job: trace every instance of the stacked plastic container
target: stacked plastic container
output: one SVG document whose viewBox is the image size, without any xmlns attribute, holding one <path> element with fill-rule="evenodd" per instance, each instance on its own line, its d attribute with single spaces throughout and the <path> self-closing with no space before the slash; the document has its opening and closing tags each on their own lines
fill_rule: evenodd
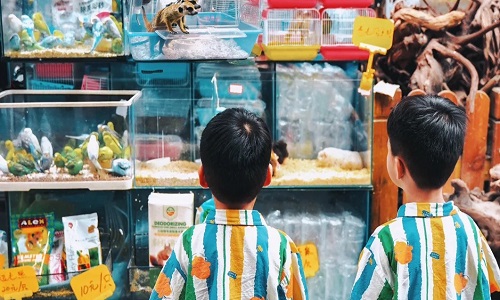
<svg viewBox="0 0 500 300">
<path fill-rule="evenodd" d="M 375 17 L 375 11 L 369 7 L 374 2 L 371 0 L 354 0 L 350 1 L 328 0 L 322 0 L 321 17 L 321 45 L 320 52 L 325 60 L 336 61 L 363 60 L 367 60 L 369 55 L 368 51 L 360 49 L 352 43 L 352 36 L 355 28 L 353 28 L 354 20 L 357 16 L 362 16 Z"/>
</svg>

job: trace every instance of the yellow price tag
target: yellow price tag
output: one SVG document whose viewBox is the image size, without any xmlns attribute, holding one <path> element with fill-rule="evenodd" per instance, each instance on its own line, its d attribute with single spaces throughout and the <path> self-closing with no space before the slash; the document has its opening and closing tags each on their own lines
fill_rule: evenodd
<svg viewBox="0 0 500 300">
<path fill-rule="evenodd" d="M 308 243 L 297 247 L 299 252 L 301 256 L 302 262 L 304 269 L 304 271 L 306 278 L 313 277 L 319 269 L 319 264 L 318 253 L 316 245 L 311 243 Z"/>
<path fill-rule="evenodd" d="M 6 261 L 5 256 L 1 254 L 0 255 L 0 270 L 4 269 Z"/>
<path fill-rule="evenodd" d="M 394 24 L 391 20 L 380 18 L 367 17 L 361 16 L 357 16 L 354 21 L 352 41 L 354 45 L 359 46 L 363 43 L 385 49 L 390 49 L 392 45 L 393 39 L 394 28 Z"/>
<path fill-rule="evenodd" d="M 72 278 L 70 282 L 70 285 L 75 295 L 78 300 L 102 300 L 111 297 L 116 287 L 109 270 L 106 265 L 99 265 L 88 270 Z"/>
<path fill-rule="evenodd" d="M 0 298 L 7 299 L 21 299 L 25 297 L 30 297 L 39 290 L 39 286 L 35 271 L 32 266 L 24 266 L 20 267 L 11 268 L 0 270 Z"/>
</svg>

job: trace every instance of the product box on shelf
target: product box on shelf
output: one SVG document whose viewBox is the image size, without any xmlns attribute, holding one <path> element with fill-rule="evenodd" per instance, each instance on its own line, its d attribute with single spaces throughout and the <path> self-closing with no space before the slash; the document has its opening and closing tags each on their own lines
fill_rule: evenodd
<svg viewBox="0 0 500 300">
<path fill-rule="evenodd" d="M 182 60 L 227 59 L 243 59 L 249 57 L 260 33 L 262 32 L 260 28 L 241 21 L 241 5 L 240 0 L 216 0 L 197 3 L 195 4 L 190 1 L 173 3 L 165 7 L 165 1 L 153 1 L 145 5 L 131 5 L 127 30 L 130 52 L 134 60 L 140 61 L 157 60 Z M 172 22 L 174 25 L 156 21 L 162 15 L 178 14 L 179 20 Z"/>
<path fill-rule="evenodd" d="M 21 264 L 32 265 L 35 269 L 41 289 L 28 299 L 75 299 L 75 294 L 70 285 L 70 280 L 75 276 L 97 265 L 103 264 L 108 268 L 117 287 L 110 299 L 126 299 L 128 292 L 128 283 L 126 279 L 127 264 L 130 259 L 129 196 L 130 191 L 46 190 L 24 192 L 9 192 L 9 214 L 12 233 L 9 243 L 13 253 L 9 266 L 15 267 Z M 24 235 L 39 232 L 36 227 L 24 227 L 22 221 L 37 220 L 47 220 L 42 228 L 48 231 L 46 238 L 40 238 L 43 234 L 37 236 L 38 238 L 28 254 L 23 254 L 25 248 L 24 244 L 32 241 Z M 46 258 L 42 262 L 38 261 L 29 262 L 29 258 L 39 247 L 45 250 L 43 254 Z M 38 264 L 42 264 L 43 268 L 38 268 Z"/>
<path fill-rule="evenodd" d="M 133 169 L 129 132 L 130 108 L 133 102 L 141 93 L 137 91 L 90 91 L 64 90 L 8 90 L 0 93 L 0 191 L 26 191 L 32 189 L 71 189 L 110 190 L 130 189 L 132 187 Z"/>
<path fill-rule="evenodd" d="M 124 55 L 124 40 L 122 0 L 111 0 L 69 1 L 55 0 L 27 1 L 6 0 L 1 1 L 3 56 L 11 58 L 23 58 L 27 59 L 40 58 L 110 58 Z"/>
</svg>

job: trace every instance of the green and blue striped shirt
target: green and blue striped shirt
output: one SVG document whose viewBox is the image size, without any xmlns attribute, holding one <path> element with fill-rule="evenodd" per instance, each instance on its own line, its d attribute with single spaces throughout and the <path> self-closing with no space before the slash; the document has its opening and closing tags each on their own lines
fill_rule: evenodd
<svg viewBox="0 0 500 300">
<path fill-rule="evenodd" d="M 305 279 L 300 256 L 294 243 L 285 233 L 266 225 L 263 216 L 256 210 L 213 210 L 208 213 L 204 223 L 193 226 L 186 230 L 179 238 L 174 246 L 174 250 L 162 270 L 151 295 L 150 300 L 167 299 L 201 299 L 260 300 L 265 299 L 288 300 L 292 299 L 297 300 L 308 299 Z"/>
<path fill-rule="evenodd" d="M 409 203 L 401 207 L 396 218 L 378 227 L 371 236 L 360 255 L 358 270 L 350 299 L 409 299 L 413 300 L 428 299 L 440 300 L 445 299 L 490 299 L 490 294 L 495 291 L 500 291 L 500 271 L 496 260 L 482 233 L 470 216 L 462 212 L 451 202 L 445 203 Z"/>
</svg>

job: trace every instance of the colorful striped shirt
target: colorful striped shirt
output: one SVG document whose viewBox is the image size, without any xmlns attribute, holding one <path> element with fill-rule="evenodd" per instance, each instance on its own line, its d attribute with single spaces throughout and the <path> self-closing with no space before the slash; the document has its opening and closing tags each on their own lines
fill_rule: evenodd
<svg viewBox="0 0 500 300">
<path fill-rule="evenodd" d="M 444 203 L 410 203 L 400 207 L 396 218 L 378 227 L 371 236 L 360 255 L 357 274 L 350 299 L 410 299 L 414 300 L 427 299 L 489 299 L 492 292 L 500 290 L 500 270 L 490 248 L 480 230 L 471 217 L 461 211 L 451 201 Z"/>
<path fill-rule="evenodd" d="M 254 210 L 213 210 L 208 213 L 204 223 L 193 226 L 186 230 L 178 239 L 171 255 L 160 273 L 150 299 L 228 299 L 233 300 L 292 299 L 297 300 L 308 299 L 305 278 L 300 255 L 293 241 L 284 233 L 272 227 L 267 226 L 261 214 Z"/>
</svg>

